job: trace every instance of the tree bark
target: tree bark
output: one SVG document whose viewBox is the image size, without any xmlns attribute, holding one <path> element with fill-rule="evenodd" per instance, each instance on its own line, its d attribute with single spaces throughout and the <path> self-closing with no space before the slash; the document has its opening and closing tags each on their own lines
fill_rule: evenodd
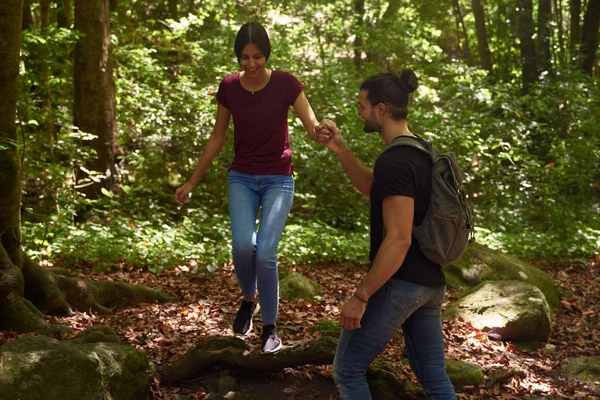
<svg viewBox="0 0 600 400">
<path fill-rule="evenodd" d="M 551 68 L 551 63 L 550 32 L 550 24 L 552 16 L 552 11 L 551 0 L 539 0 L 538 7 L 537 36 L 537 52 L 541 70 L 543 71 Z"/>
<path fill-rule="evenodd" d="M 600 14 L 600 0 L 589 0 L 584 18 L 581 41 L 581 67 L 588 75 L 592 75 L 594 66 L 596 61 L 596 53 L 598 48 L 599 40 Z"/>
<path fill-rule="evenodd" d="M 556 28 L 556 34 L 558 42 L 558 49 L 555 53 L 555 57 L 556 63 L 565 67 L 568 51 L 565 45 L 565 35 L 563 17 L 563 5 L 561 0 L 552 0 L 554 5 L 554 12 Z"/>
<path fill-rule="evenodd" d="M 15 116 L 18 95 L 19 61 L 23 8 L 23 0 L 6 0 L 0 10 L 0 85 L 3 89 L 3 94 L 0 98 L 0 185 L 1 189 L 0 194 L 0 329 L 13 329 L 19 331 L 27 331 L 34 330 L 44 332 L 56 331 L 53 327 L 40 318 L 40 312 L 28 301 L 24 298 L 25 281 L 21 269 L 24 259 L 21 247 L 20 216 L 21 188 L 21 174 L 17 143 Z"/>
<path fill-rule="evenodd" d="M 364 24 L 365 4 L 364 0 L 355 0 L 354 4 L 355 16 L 355 30 L 356 34 L 354 42 L 354 63 L 357 69 L 359 69 L 362 63 L 362 53 L 365 45 L 364 40 L 364 31 L 365 27 Z"/>
<path fill-rule="evenodd" d="M 485 11 L 483 5 L 482 0 L 472 0 L 472 6 L 475 19 L 476 32 L 478 40 L 478 51 L 482 67 L 491 72 L 493 67 L 491 54 L 488 43 L 488 39 L 485 18 Z"/>
<path fill-rule="evenodd" d="M 473 62 L 470 49 L 470 45 L 466 28 L 462 11 L 459 0 L 453 0 L 453 5 L 454 13 L 456 18 L 457 30 L 457 35 L 459 39 L 459 48 L 461 47 L 460 42 L 460 38 L 462 34 L 464 42 L 462 49 L 463 56 L 467 59 L 468 65 L 472 65 Z"/>
<path fill-rule="evenodd" d="M 534 33 L 534 24 L 532 14 L 532 0 L 517 0 L 516 2 L 518 15 L 518 33 L 520 41 L 521 64 L 522 74 L 522 86 L 523 92 L 527 92 L 529 88 L 537 79 L 537 71 L 535 49 L 535 45 L 533 37 Z"/>
<path fill-rule="evenodd" d="M 81 131 L 96 136 L 85 143 L 96 153 L 93 159 L 86 164 L 86 172 L 82 167 L 78 172 L 78 186 L 87 197 L 93 199 L 101 198 L 101 188 L 111 190 L 116 182 L 117 178 L 116 158 L 121 152 L 117 139 L 115 108 L 115 86 L 113 76 L 113 63 L 111 53 L 109 13 L 109 0 L 75 0 L 75 29 L 83 34 L 75 46 L 74 82 L 75 89 L 74 108 L 74 123 Z"/>
<path fill-rule="evenodd" d="M 32 0 L 25 0 L 24 3 L 23 9 L 22 26 L 22 30 L 26 30 L 28 29 L 36 24 L 35 17 L 35 16 L 31 7 L 31 4 Z"/>
<path fill-rule="evenodd" d="M 62 4 L 59 10 L 57 17 L 57 23 L 59 27 L 66 28 L 70 28 L 71 24 L 71 0 L 62 0 L 61 3 Z"/>
<path fill-rule="evenodd" d="M 570 26 L 569 47 L 571 58 L 572 60 L 578 57 L 578 53 L 577 48 L 581 41 L 581 0 L 569 0 Z"/>
<path fill-rule="evenodd" d="M 168 0 L 168 6 L 169 14 L 171 19 L 176 20 L 178 19 L 178 1 L 176 0 Z"/>
</svg>

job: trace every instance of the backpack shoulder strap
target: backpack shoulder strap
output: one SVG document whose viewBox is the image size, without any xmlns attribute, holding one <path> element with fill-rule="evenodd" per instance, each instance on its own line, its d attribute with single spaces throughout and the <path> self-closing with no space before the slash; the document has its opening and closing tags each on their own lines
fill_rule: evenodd
<svg viewBox="0 0 600 400">
<path fill-rule="evenodd" d="M 431 141 L 427 140 L 415 135 L 416 139 L 411 137 L 405 136 L 399 136 L 393 139 L 389 146 L 385 150 L 398 146 L 408 146 L 416 149 L 426 154 L 431 158 L 432 156 L 433 147 Z"/>
</svg>

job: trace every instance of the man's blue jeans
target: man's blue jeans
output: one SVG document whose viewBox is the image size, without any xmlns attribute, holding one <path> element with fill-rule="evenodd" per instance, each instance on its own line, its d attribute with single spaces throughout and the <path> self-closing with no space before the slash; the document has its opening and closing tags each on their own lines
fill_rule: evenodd
<svg viewBox="0 0 600 400">
<path fill-rule="evenodd" d="M 445 287 L 430 287 L 392 278 L 369 299 L 366 311 L 361 320 L 361 328 L 356 330 L 344 330 L 340 337 L 333 365 L 333 373 L 342 399 L 351 400 L 372 399 L 366 379 L 367 369 L 376 356 L 382 351 L 397 330 L 402 326 L 410 366 L 430 399 L 441 400 L 456 399 L 455 392 L 445 369 L 445 360 L 441 318 L 441 305 L 445 295 Z"/>
<path fill-rule="evenodd" d="M 228 181 L 228 194 L 233 246 L 232 253 L 235 270 L 242 291 L 242 295 L 246 298 L 254 296 L 258 287 L 262 312 L 262 321 L 265 325 L 274 324 L 277 317 L 279 294 L 279 283 L 277 261 L 277 249 L 294 198 L 294 176 L 276 175 L 250 175 L 230 170 Z M 256 224 L 259 208 L 261 213 L 258 231 Z"/>
</svg>

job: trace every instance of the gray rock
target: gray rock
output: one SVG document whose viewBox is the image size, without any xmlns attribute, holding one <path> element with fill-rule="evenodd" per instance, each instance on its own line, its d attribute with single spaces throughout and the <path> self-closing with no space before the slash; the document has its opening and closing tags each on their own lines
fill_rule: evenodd
<svg viewBox="0 0 600 400">
<path fill-rule="evenodd" d="M 520 342 L 535 341 L 547 341 L 551 331 L 551 318 L 550 309 L 542 292 L 535 286 L 519 281 L 492 281 L 483 283 L 476 287 L 461 299 L 451 304 L 444 313 L 444 318 L 459 317 L 471 323 L 474 327 L 483 331 L 498 334 L 503 340 Z"/>
<path fill-rule="evenodd" d="M 449 287 L 468 289 L 472 288 L 486 281 L 493 281 L 510 280 L 524 282 L 539 288 L 544 295 L 549 306 L 553 309 L 558 306 L 560 298 L 552 277 L 540 269 L 528 263 L 478 244 L 472 244 L 464 255 L 457 263 L 444 267 L 444 270 Z"/>
</svg>

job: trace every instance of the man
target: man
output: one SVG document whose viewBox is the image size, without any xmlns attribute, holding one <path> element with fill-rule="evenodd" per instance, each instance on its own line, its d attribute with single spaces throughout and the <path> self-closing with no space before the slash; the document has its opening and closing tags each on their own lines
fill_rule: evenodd
<svg viewBox="0 0 600 400">
<path fill-rule="evenodd" d="M 457 399 L 445 368 L 444 347 L 441 320 L 441 305 L 445 295 L 445 278 L 440 265 L 430 261 L 420 252 L 418 244 L 412 235 L 413 224 L 419 225 L 425 217 L 431 196 L 431 164 L 426 154 L 408 146 L 395 146 L 377 157 L 373 170 L 364 166 L 347 147 L 340 132 L 332 121 L 325 120 L 316 128 L 321 132 L 329 131 L 333 137 L 324 144 L 336 154 L 349 178 L 357 189 L 370 198 L 371 264 L 368 272 L 357 286 L 354 295 L 347 300 L 341 312 L 340 325 L 344 329 L 340 337 L 333 368 L 333 374 L 343 399 L 372 399 L 365 376 L 367 369 L 375 357 L 381 352 L 398 329 L 402 328 L 411 367 L 429 397 L 433 399 Z M 412 70 L 406 69 L 399 75 L 392 72 L 378 74 L 367 79 L 360 87 L 358 113 L 364 120 L 364 132 L 378 132 L 387 146 L 398 136 L 407 136 L 419 140 L 409 130 L 407 120 L 409 95 L 418 88 L 418 79 Z"/>
</svg>

